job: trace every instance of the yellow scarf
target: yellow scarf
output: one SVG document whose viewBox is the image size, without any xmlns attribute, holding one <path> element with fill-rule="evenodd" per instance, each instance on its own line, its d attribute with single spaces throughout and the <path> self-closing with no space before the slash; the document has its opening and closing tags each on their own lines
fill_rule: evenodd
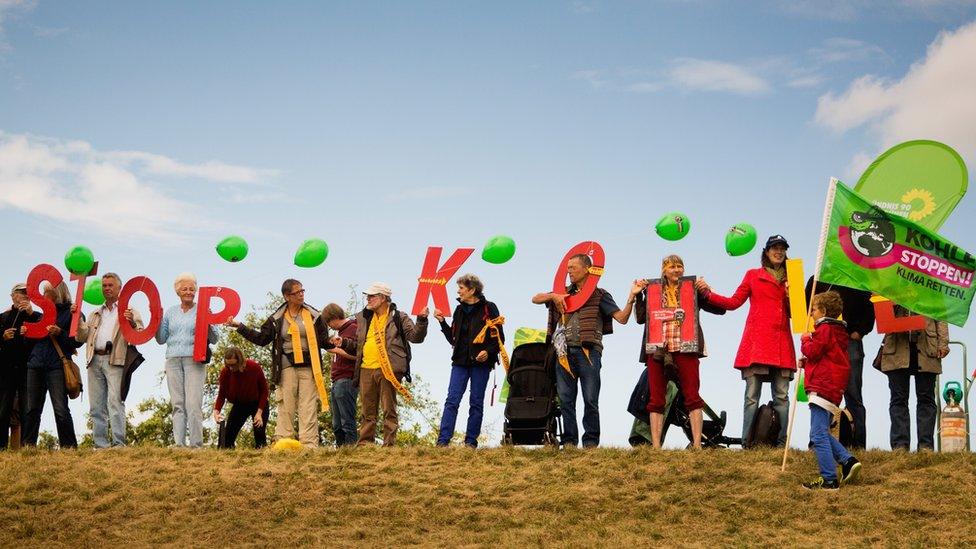
<svg viewBox="0 0 976 549">
<path fill-rule="evenodd" d="M 407 402 L 412 401 L 412 396 L 408 389 L 398 381 L 392 369 L 387 352 L 385 341 L 385 330 L 381 331 L 376 329 L 371 325 L 369 330 L 372 336 L 379 352 L 380 369 L 385 379 L 389 381 L 396 391 L 402 395 Z M 398 314 L 398 311 L 390 311 L 394 314 Z"/>
<path fill-rule="evenodd" d="M 501 356 L 504 369 L 508 372 L 510 363 L 508 354 L 506 350 L 499 331 L 498 326 L 504 325 L 504 316 L 500 316 L 496 318 L 487 320 L 484 326 L 476 336 L 473 341 L 474 344 L 480 344 L 484 343 L 487 332 L 491 330 L 491 336 L 495 338 L 499 345 L 499 351 Z"/>
<path fill-rule="evenodd" d="M 675 308 L 679 306 L 678 291 L 678 284 L 672 285 L 666 280 L 662 283 L 664 307 Z"/>
<path fill-rule="evenodd" d="M 324 383 L 318 344 L 311 313 L 303 307 L 301 312 L 301 316 L 307 339 L 311 357 L 313 376 L 320 399 L 321 411 L 329 411 L 329 402 L 327 390 Z M 294 357 L 296 363 L 304 363 L 304 359 L 299 328 L 295 320 L 290 317 L 286 307 L 283 316 L 289 326 L 287 332 L 291 337 Z"/>
</svg>

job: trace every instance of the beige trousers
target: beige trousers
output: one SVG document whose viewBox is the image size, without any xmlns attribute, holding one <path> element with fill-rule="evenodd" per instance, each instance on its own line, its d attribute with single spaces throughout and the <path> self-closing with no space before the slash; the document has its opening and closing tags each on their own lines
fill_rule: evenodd
<svg viewBox="0 0 976 549">
<path fill-rule="evenodd" d="M 288 367 L 282 369 L 280 386 L 276 388 L 275 395 L 278 406 L 277 421 L 274 440 L 285 438 L 297 438 L 304 447 L 317 447 L 319 443 L 318 416 L 320 403 L 311 368 L 306 367 Z M 294 422 L 296 411 L 298 415 L 298 437 L 295 436 L 295 427 Z"/>
</svg>

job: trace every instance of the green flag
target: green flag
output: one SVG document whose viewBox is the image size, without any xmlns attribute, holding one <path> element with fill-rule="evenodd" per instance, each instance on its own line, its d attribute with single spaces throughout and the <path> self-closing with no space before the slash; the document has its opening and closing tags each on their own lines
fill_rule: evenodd
<svg viewBox="0 0 976 549">
<path fill-rule="evenodd" d="M 976 269 L 976 258 L 961 248 L 906 218 L 888 214 L 838 181 L 832 179 L 828 197 L 829 223 L 825 223 L 826 234 L 821 238 L 823 248 L 819 279 L 825 282 L 874 292 L 919 314 L 962 327 L 966 322 L 974 293 L 973 274 Z"/>
<path fill-rule="evenodd" d="M 915 140 L 902 143 L 885 151 L 865 170 L 854 189 L 859 195 L 888 213 L 904 217 L 933 232 L 939 229 L 967 191 L 968 177 L 965 163 L 957 152 L 945 144 L 928 140 Z"/>
</svg>

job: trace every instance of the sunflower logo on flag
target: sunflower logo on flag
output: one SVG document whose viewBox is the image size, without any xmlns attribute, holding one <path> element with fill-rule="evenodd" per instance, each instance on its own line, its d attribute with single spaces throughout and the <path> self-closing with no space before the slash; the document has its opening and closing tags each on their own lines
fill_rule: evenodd
<svg viewBox="0 0 976 549">
<path fill-rule="evenodd" d="M 904 194 L 901 198 L 902 203 L 913 205 L 911 212 L 907 217 L 911 220 L 917 222 L 934 213 L 936 208 L 934 197 L 928 190 L 914 188 Z M 917 208 L 913 206 L 916 201 L 921 202 L 921 207 Z"/>
</svg>

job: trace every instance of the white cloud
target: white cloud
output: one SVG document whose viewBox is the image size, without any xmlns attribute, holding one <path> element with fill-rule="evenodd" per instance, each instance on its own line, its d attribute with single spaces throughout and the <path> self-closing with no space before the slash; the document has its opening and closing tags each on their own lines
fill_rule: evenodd
<svg viewBox="0 0 976 549">
<path fill-rule="evenodd" d="M 10 49 L 4 37 L 4 23 L 9 20 L 33 9 L 36 5 L 36 0 L 0 0 L 0 54 Z"/>
<path fill-rule="evenodd" d="M 822 64 L 845 62 L 861 62 L 887 60 L 888 56 L 882 48 L 874 44 L 855 39 L 839 37 L 825 39 L 821 46 L 809 49 L 807 53 L 815 60 Z"/>
<path fill-rule="evenodd" d="M 633 84 L 628 85 L 626 89 L 631 92 L 638 93 L 651 93 L 659 91 L 666 86 L 660 82 L 638 82 Z"/>
<path fill-rule="evenodd" d="M 786 13 L 807 18 L 849 22 L 868 16 L 875 17 L 924 18 L 938 20 L 950 19 L 966 9 L 976 6 L 976 0 L 774 0 L 773 4 Z"/>
<path fill-rule="evenodd" d="M 588 82 L 591 88 L 636 93 L 653 93 L 668 89 L 721 92 L 750 96 L 762 95 L 782 87 L 798 89 L 820 88 L 829 80 L 828 75 L 837 73 L 837 65 L 864 63 L 890 63 L 890 58 L 882 48 L 866 41 L 843 37 L 831 37 L 824 40 L 817 45 L 797 54 L 770 55 L 734 62 L 695 58 L 674 58 L 658 69 L 641 68 L 595 69 L 581 70 L 572 74 L 570 78 Z"/>
<path fill-rule="evenodd" d="M 797 16 L 836 21 L 850 21 L 856 19 L 863 10 L 870 6 L 871 2 L 866 0 L 780 0 L 776 2 L 783 11 Z"/>
<path fill-rule="evenodd" d="M 708 91 L 729 92 L 742 95 L 756 95 L 765 93 L 771 90 L 770 84 L 749 66 L 718 61 L 688 58 L 678 58 L 671 61 L 669 67 L 663 70 L 654 71 L 633 68 L 619 69 L 610 74 L 601 70 L 582 70 L 571 74 L 572 79 L 588 82 L 593 89 L 610 89 L 634 93 L 653 93 L 669 88 L 674 88 L 689 91 Z"/>
<path fill-rule="evenodd" d="M 240 204 L 275 203 L 280 203 L 288 201 L 288 197 L 285 193 L 277 192 L 270 192 L 266 193 L 250 191 L 243 191 L 230 194 L 230 199 L 233 203 Z"/>
<path fill-rule="evenodd" d="M 794 77 L 785 83 L 787 86 L 793 88 L 798 88 L 802 89 L 807 88 L 815 88 L 820 86 L 824 83 L 825 79 L 821 74 L 807 74 Z"/>
<path fill-rule="evenodd" d="M 592 88 L 603 88 L 607 83 L 601 71 L 595 70 L 582 70 L 574 72 L 571 76 L 572 79 L 577 80 L 581 80 L 589 83 Z"/>
<path fill-rule="evenodd" d="M 674 65 L 668 75 L 669 82 L 678 87 L 691 90 L 714 91 L 725 91 L 745 95 L 756 95 L 768 92 L 771 88 L 766 80 L 754 73 L 752 69 L 742 65 L 718 61 L 689 58 L 679 58 L 674 61 Z"/>
<path fill-rule="evenodd" d="M 268 171 L 214 162 L 188 165 L 160 155 L 135 151 L 117 152 L 96 150 L 88 143 L 0 132 L 0 208 L 12 208 L 68 226 L 72 230 L 98 232 L 123 241 L 146 239 L 177 245 L 186 242 L 192 234 L 205 230 L 215 230 L 221 226 L 200 205 L 164 194 L 155 184 L 153 177 L 193 178 L 216 183 L 241 183 L 251 185 Z"/>
<path fill-rule="evenodd" d="M 890 92 L 891 86 L 884 81 L 876 77 L 868 75 L 859 78 L 853 82 L 846 92 L 840 96 L 835 96 L 831 91 L 819 98 L 815 118 L 818 123 L 838 132 L 844 132 L 879 116 L 893 108 L 898 99 Z"/>
<path fill-rule="evenodd" d="M 69 27 L 50 27 L 34 26 L 34 32 L 35 36 L 46 38 L 51 38 L 59 36 L 64 34 L 69 31 Z"/>
<path fill-rule="evenodd" d="M 265 170 L 227 164 L 217 161 L 209 161 L 198 164 L 185 164 L 161 155 L 137 151 L 121 151 L 105 153 L 101 156 L 121 164 L 140 167 L 150 174 L 158 176 L 183 178 L 190 177 L 219 182 L 258 183 L 278 175 L 277 170 Z"/>
<path fill-rule="evenodd" d="M 970 159 L 976 158 L 976 81 L 976 20 L 952 32 L 942 32 L 929 47 L 925 58 L 913 65 L 901 80 L 886 80 L 870 75 L 859 77 L 841 94 L 827 93 L 819 98 L 815 119 L 817 123 L 838 132 L 842 132 L 867 124 L 880 137 L 882 147 L 911 139 L 928 138 L 945 142 Z"/>
<path fill-rule="evenodd" d="M 596 10 L 592 3 L 579 0 L 574 0 L 571 5 L 572 12 L 579 14 L 584 14 L 591 13 Z"/>
<path fill-rule="evenodd" d="M 432 200 L 467 197 L 474 195 L 474 190 L 470 188 L 455 186 L 425 186 L 407 189 L 384 196 L 387 202 L 395 202 L 425 200 Z"/>
<path fill-rule="evenodd" d="M 9 14 L 28 11 L 32 10 L 36 5 L 36 0 L 0 0 L 0 21 L 6 18 Z"/>
<path fill-rule="evenodd" d="M 843 173 L 845 178 L 843 181 L 853 187 L 864 172 L 872 162 L 874 158 L 864 151 L 860 151 L 854 155 Z"/>
</svg>

